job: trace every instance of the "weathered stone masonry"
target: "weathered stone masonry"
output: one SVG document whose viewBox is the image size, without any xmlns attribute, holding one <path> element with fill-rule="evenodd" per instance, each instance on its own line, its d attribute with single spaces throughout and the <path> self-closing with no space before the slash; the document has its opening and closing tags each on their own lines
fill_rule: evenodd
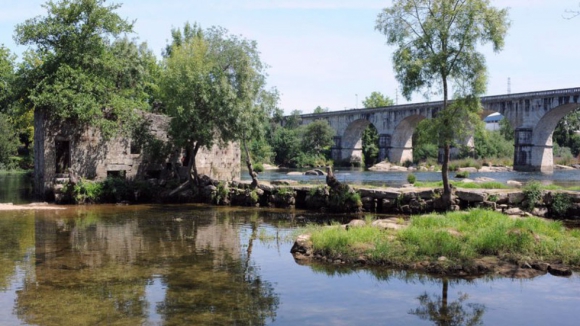
<svg viewBox="0 0 580 326">
<path fill-rule="evenodd" d="M 95 180 L 104 180 L 108 175 L 123 176 L 128 179 L 140 179 L 158 177 L 175 170 L 183 177 L 187 174 L 186 169 L 183 165 L 184 155 L 183 151 L 178 151 L 166 157 L 152 157 L 135 146 L 131 147 L 133 141 L 124 135 L 118 135 L 109 140 L 104 140 L 97 128 L 88 127 L 83 128 L 70 121 L 54 121 L 47 112 L 36 110 L 34 117 L 35 134 L 34 139 L 35 171 L 34 175 L 35 195 L 39 198 L 51 198 L 56 178 L 67 178 L 70 172 L 79 177 Z M 240 177 L 240 146 L 236 143 L 231 143 L 222 148 L 214 146 L 210 149 L 202 148 L 196 156 L 196 163 L 199 173 L 223 180 L 231 180 Z M 150 133 L 163 142 L 168 142 L 167 130 L 170 119 L 166 116 L 157 114 L 143 113 L 144 117 L 148 122 L 148 128 Z"/>
</svg>

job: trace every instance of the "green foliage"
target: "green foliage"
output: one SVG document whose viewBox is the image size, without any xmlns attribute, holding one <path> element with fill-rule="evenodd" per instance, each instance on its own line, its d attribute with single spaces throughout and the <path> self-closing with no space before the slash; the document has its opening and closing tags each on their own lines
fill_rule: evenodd
<svg viewBox="0 0 580 326">
<path fill-rule="evenodd" d="M 524 201 L 526 204 L 526 208 L 531 211 L 537 205 L 541 203 L 542 197 L 542 186 L 540 182 L 535 180 L 533 180 L 526 183 L 522 189 L 522 192 L 524 196 Z"/>
<path fill-rule="evenodd" d="M 321 106 L 317 106 L 314 110 L 313 113 L 315 114 L 324 113 L 329 111 L 329 108 L 322 108 Z"/>
<path fill-rule="evenodd" d="M 554 216 L 559 217 L 566 217 L 566 214 L 568 210 L 572 207 L 572 199 L 570 195 L 566 193 L 555 193 L 553 196 L 551 207 L 551 211 Z"/>
<path fill-rule="evenodd" d="M 409 175 L 408 173 L 406 180 L 407 178 L 407 182 L 411 184 L 415 184 L 416 180 L 416 178 L 415 174 L 411 173 Z"/>
<path fill-rule="evenodd" d="M 219 182 L 218 186 L 217 187 L 215 195 L 213 199 L 213 202 L 218 205 L 224 204 L 224 203 L 228 202 L 229 197 L 230 189 L 227 182 Z"/>
<path fill-rule="evenodd" d="M 101 183 L 88 180 L 82 178 L 78 183 L 73 186 L 72 193 L 73 197 L 76 203 L 81 204 L 92 203 L 96 203 L 100 201 L 103 189 L 103 185 Z"/>
<path fill-rule="evenodd" d="M 265 90 L 265 65 L 261 62 L 256 42 L 229 34 L 226 29 L 215 27 L 204 30 L 195 25 L 185 24 L 183 35 L 180 30 L 173 30 L 173 43 L 167 46 L 160 83 L 160 93 L 166 112 L 173 118 L 170 127 L 170 134 L 177 146 L 190 150 L 193 163 L 198 150 L 202 147 L 208 148 L 215 144 L 222 144 L 229 141 L 242 140 L 245 148 L 250 139 L 257 139 L 263 135 L 264 131 L 263 127 L 277 101 L 277 92 Z M 194 164 L 191 169 L 197 177 L 197 170 Z"/>
<path fill-rule="evenodd" d="M 295 164 L 296 159 L 301 152 L 300 143 L 301 143 L 299 129 L 280 128 L 275 131 L 273 136 L 272 143 L 272 147 L 275 154 L 275 163 L 280 165 L 287 166 L 291 166 Z"/>
<path fill-rule="evenodd" d="M 305 130 L 303 135 L 301 144 L 303 152 L 310 154 L 320 155 L 323 150 L 330 148 L 333 144 L 333 136 L 337 133 L 329 124 L 327 120 L 317 120 L 305 126 Z"/>
<path fill-rule="evenodd" d="M 290 116 L 288 116 L 285 120 L 284 127 L 290 129 L 295 129 L 301 126 L 302 120 L 301 116 L 299 116 L 303 113 L 299 110 L 293 110 Z"/>
<path fill-rule="evenodd" d="M 503 137 L 505 139 L 510 142 L 514 142 L 515 133 L 514 129 L 511 125 L 509 121 L 505 117 L 499 121 L 499 132 Z"/>
<path fill-rule="evenodd" d="M 428 260 L 433 262 L 443 255 L 452 262 L 468 264 L 475 258 L 492 255 L 515 261 L 525 259 L 534 261 L 561 262 L 575 266 L 580 266 L 580 233 L 567 230 L 561 223 L 537 218 L 531 218 L 514 220 L 500 213 L 481 209 L 476 209 L 466 212 L 456 212 L 439 215 L 434 214 L 421 216 L 415 216 L 411 218 L 409 227 L 398 231 L 382 231 L 374 227 L 366 226 L 345 230 L 339 227 L 318 227 L 309 229 L 315 250 L 329 255 L 339 255 L 344 259 L 357 259 L 362 253 L 376 263 L 405 264 Z"/>
<path fill-rule="evenodd" d="M 478 158 L 483 158 L 487 159 L 492 158 L 513 158 L 514 149 L 513 142 L 513 130 L 511 140 L 506 139 L 500 131 L 489 131 L 482 128 L 478 128 L 475 133 L 474 138 L 475 151 Z"/>
<path fill-rule="evenodd" d="M 11 158 L 16 154 L 18 146 L 18 138 L 11 124 L 9 123 L 8 118 L 5 114 L 0 113 L 0 164 L 6 168 L 13 169 L 16 165 Z"/>
<path fill-rule="evenodd" d="M 18 97 L 23 100 L 22 108 L 26 110 L 33 108 L 43 110 L 52 114 L 54 119 L 70 119 L 80 123 L 99 127 L 105 136 L 110 136 L 122 125 L 118 122 L 130 120 L 134 109 L 147 107 L 147 95 L 144 91 L 144 70 L 139 65 L 142 59 L 136 45 L 119 36 L 132 32 L 132 24 L 122 18 L 114 12 L 121 6 L 116 4 L 105 6 L 105 0 L 65 0 L 56 2 L 49 1 L 45 6 L 48 15 L 34 18 L 17 25 L 14 38 L 18 44 L 31 46 L 30 51 L 25 54 L 24 63 L 20 65 L 17 75 Z"/>
<path fill-rule="evenodd" d="M 373 124 L 369 124 L 369 126 L 363 131 L 362 136 L 362 144 L 363 158 L 365 166 L 370 166 L 376 164 L 378 160 L 379 152 L 379 135 L 376 128 Z"/>
<path fill-rule="evenodd" d="M 11 54 L 10 50 L 3 45 L 0 45 L 0 113 L 6 113 L 7 109 L 11 105 L 13 101 L 15 70 L 15 56 Z"/>
<path fill-rule="evenodd" d="M 410 100 L 412 93 L 422 90 L 428 95 L 434 86 L 443 92 L 443 108 L 430 123 L 429 133 L 445 151 L 443 162 L 442 176 L 445 194 L 450 194 L 451 190 L 448 184 L 448 175 L 449 149 L 456 140 L 465 139 L 479 119 L 478 113 L 480 104 L 477 97 L 485 92 L 486 84 L 486 69 L 484 56 L 477 49 L 479 44 L 491 42 L 495 52 L 502 49 L 509 24 L 506 9 L 499 10 L 489 5 L 488 0 L 435 0 L 419 0 L 415 1 L 395 0 L 391 7 L 384 9 L 377 19 L 376 28 L 386 36 L 387 44 L 398 46 L 393 55 L 393 61 L 396 78 L 402 86 L 403 96 Z M 449 103 L 449 83 L 455 83 L 455 101 Z"/>
<path fill-rule="evenodd" d="M 362 202 L 360 194 L 351 189 L 348 185 L 343 184 L 337 189 L 335 188 L 330 190 L 329 201 L 329 210 L 337 212 L 355 212 L 360 210 L 362 206 Z"/>
<path fill-rule="evenodd" d="M 263 164 L 258 162 L 258 163 L 253 164 L 253 168 L 255 172 L 260 173 L 264 171 L 265 169 Z"/>
<path fill-rule="evenodd" d="M 576 133 L 580 128 L 580 110 L 576 109 L 565 116 L 559 121 L 554 131 L 553 136 L 553 141 L 561 147 L 568 147 L 571 149 L 573 156 L 578 156 L 580 153 L 580 136 Z"/>
<path fill-rule="evenodd" d="M 469 173 L 468 171 L 460 171 L 455 174 L 456 179 L 457 178 L 468 178 L 470 174 Z"/>
<path fill-rule="evenodd" d="M 426 161 L 430 159 L 432 160 L 436 160 L 438 156 L 439 150 L 438 145 L 431 143 L 417 143 L 413 141 L 414 146 L 413 151 L 413 160 L 416 164 L 422 161 Z"/>
<path fill-rule="evenodd" d="M 378 92 L 375 91 L 370 94 L 370 96 L 366 97 L 362 102 L 363 106 L 366 108 L 370 108 L 383 107 L 390 106 L 394 105 L 394 101 L 387 96 L 383 95 L 382 93 Z"/>
</svg>

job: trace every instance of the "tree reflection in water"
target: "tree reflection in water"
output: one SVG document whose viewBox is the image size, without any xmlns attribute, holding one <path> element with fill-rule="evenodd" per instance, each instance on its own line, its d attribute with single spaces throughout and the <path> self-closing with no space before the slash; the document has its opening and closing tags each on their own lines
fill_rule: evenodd
<svg viewBox="0 0 580 326">
<path fill-rule="evenodd" d="M 247 252 L 241 250 L 238 219 L 238 212 L 234 217 L 215 211 L 195 211 L 191 212 L 165 210 L 154 213 L 148 210 L 146 215 L 128 208 L 111 208 L 107 211 L 97 208 L 79 209 L 72 216 L 67 213 L 42 213 L 36 219 L 35 247 L 36 263 L 33 275 L 18 292 L 15 312 L 24 323 L 40 325 L 131 325 L 146 324 L 153 312 L 159 315 L 163 325 L 190 325 L 205 324 L 228 325 L 263 325 L 275 318 L 279 300 L 271 284 L 261 278 L 251 259 L 251 242 L 256 236 L 257 226 L 252 227 L 253 232 Z M 165 293 L 161 302 L 148 301 L 146 288 L 155 279 L 161 280 Z"/>
<path fill-rule="evenodd" d="M 485 311 L 485 305 L 474 303 L 464 303 L 468 298 L 468 294 L 460 294 L 458 299 L 448 304 L 448 294 L 449 280 L 446 278 L 442 278 L 442 296 L 435 295 L 431 296 L 426 292 L 418 297 L 421 307 L 411 311 L 409 313 L 415 315 L 424 320 L 432 321 L 435 325 L 442 326 L 468 325 L 472 326 L 477 325 L 482 325 L 482 317 Z"/>
</svg>

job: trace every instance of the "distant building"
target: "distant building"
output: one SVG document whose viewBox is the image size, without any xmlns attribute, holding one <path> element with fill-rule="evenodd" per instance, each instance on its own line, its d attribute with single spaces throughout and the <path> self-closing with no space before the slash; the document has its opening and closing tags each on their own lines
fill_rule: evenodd
<svg viewBox="0 0 580 326">
<path fill-rule="evenodd" d="M 493 113 L 488 116 L 484 119 L 485 125 L 485 129 L 488 130 L 493 131 L 498 130 L 500 129 L 499 125 L 499 121 L 503 119 L 503 115 L 499 113 Z"/>
<path fill-rule="evenodd" d="M 36 198 L 52 198 L 57 178 L 69 178 L 71 173 L 75 176 L 93 180 L 102 180 L 110 176 L 115 176 L 130 179 L 139 179 L 158 178 L 177 171 L 182 178 L 186 177 L 188 172 L 186 168 L 189 159 L 186 151 L 179 150 L 165 157 L 159 157 L 159 154 L 145 152 L 130 139 L 122 134 L 105 141 L 97 128 L 89 127 L 82 128 L 71 121 L 54 121 L 47 112 L 36 110 L 34 117 L 35 134 L 34 139 L 34 183 Z M 241 151 L 238 143 L 231 143 L 222 149 L 214 145 L 210 150 L 201 148 L 196 156 L 196 165 L 199 173 L 208 175 L 215 179 L 230 180 L 240 177 L 241 165 Z M 148 132 L 163 143 L 168 141 L 167 131 L 169 124 L 169 117 L 157 114 L 143 113 L 147 123 Z"/>
</svg>

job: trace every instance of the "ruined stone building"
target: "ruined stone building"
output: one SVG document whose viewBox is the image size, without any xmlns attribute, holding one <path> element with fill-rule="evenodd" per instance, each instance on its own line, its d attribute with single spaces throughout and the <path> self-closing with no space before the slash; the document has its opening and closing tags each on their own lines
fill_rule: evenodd
<svg viewBox="0 0 580 326">
<path fill-rule="evenodd" d="M 80 127 L 69 121 L 56 121 L 50 118 L 49 113 L 36 110 L 34 117 L 35 134 L 34 139 L 34 181 L 35 195 L 39 198 L 51 198 L 56 180 L 60 178 L 68 178 L 70 174 L 83 178 L 94 180 L 102 180 L 111 175 L 131 179 L 141 179 L 158 178 L 177 171 L 183 179 L 186 175 L 188 155 L 181 149 L 174 150 L 171 154 L 160 157 L 160 153 L 147 153 L 145 147 L 138 146 L 135 140 L 120 134 L 105 141 L 98 129 L 93 127 Z M 236 143 L 231 143 L 222 148 L 215 145 L 210 149 L 201 148 L 196 156 L 196 165 L 200 174 L 205 174 L 217 179 L 230 180 L 240 177 L 240 146 Z M 163 145 L 169 141 L 167 133 L 170 120 L 167 116 L 149 113 L 142 113 L 148 132 Z"/>
</svg>

